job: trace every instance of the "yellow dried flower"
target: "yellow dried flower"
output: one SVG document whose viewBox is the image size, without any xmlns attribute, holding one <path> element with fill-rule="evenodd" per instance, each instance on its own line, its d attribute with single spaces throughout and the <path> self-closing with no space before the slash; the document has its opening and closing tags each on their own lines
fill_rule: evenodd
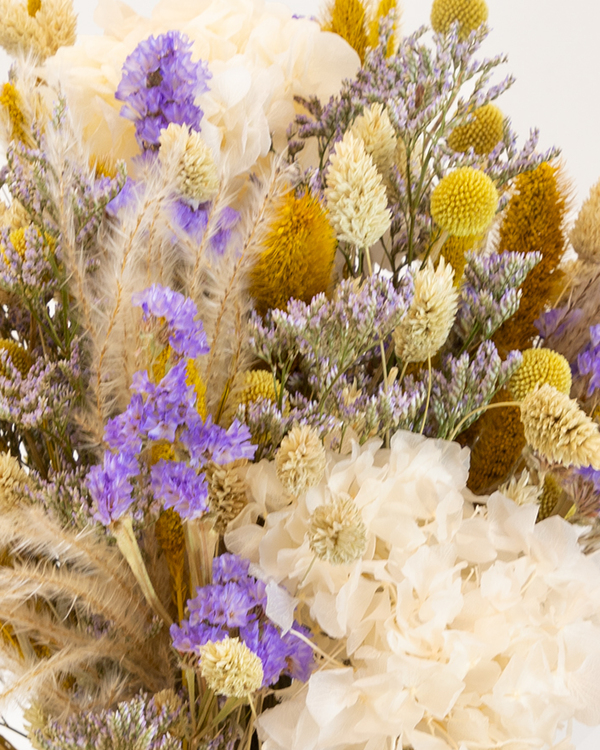
<svg viewBox="0 0 600 750">
<path fill-rule="evenodd" d="M 29 480 L 28 476 L 19 463 L 9 452 L 0 454 L 0 512 L 5 512 L 17 506 L 23 496 L 23 491 L 26 487 Z"/>
<path fill-rule="evenodd" d="M 322 25 L 323 30 L 335 33 L 342 37 L 358 54 L 362 64 L 364 60 L 368 42 L 366 24 L 366 14 L 365 7 L 360 0 L 334 0 L 326 6 L 324 23 Z"/>
<path fill-rule="evenodd" d="M 434 0 L 431 11 L 431 26 L 437 33 L 446 34 L 450 31 L 452 24 L 458 20 L 460 26 L 459 37 L 462 41 L 473 31 L 479 28 L 488 19 L 488 8 L 484 0 Z"/>
<path fill-rule="evenodd" d="M 391 57 L 397 49 L 397 33 L 398 29 L 400 12 L 397 0 L 380 0 L 378 4 L 377 9 L 369 25 L 369 46 L 373 48 L 377 47 L 379 43 L 379 25 L 381 20 L 387 17 L 390 13 L 394 12 L 393 33 L 389 40 L 386 52 L 386 57 Z"/>
<path fill-rule="evenodd" d="M 30 353 L 15 341 L 11 339 L 0 339 L 0 351 L 6 351 L 12 365 L 20 372 L 22 376 L 26 376 L 33 364 L 33 362 Z M 0 364 L 0 371 L 4 374 L 4 369 Z"/>
<path fill-rule="evenodd" d="M 269 308 L 283 308 L 292 297 L 308 303 L 315 295 L 328 291 L 331 285 L 333 264 L 337 245 L 334 231 L 319 199 L 308 192 L 298 198 L 291 192 L 280 199 L 275 209 L 275 215 L 264 243 L 264 249 L 250 273 L 250 294 L 254 298 L 257 310 L 263 315 Z"/>
<path fill-rule="evenodd" d="M 6 109 L 11 127 L 11 140 L 26 141 L 26 132 L 25 128 L 26 120 L 21 108 L 21 97 L 16 87 L 12 83 L 8 82 L 3 85 L 0 95 L 0 104 Z"/>
<path fill-rule="evenodd" d="M 535 321 L 547 305 L 555 300 L 564 287 L 564 273 L 558 268 L 567 246 L 563 227 L 568 209 L 568 188 L 558 167 L 543 163 L 535 170 L 518 175 L 515 181 L 515 191 L 505 212 L 500 230 L 498 252 L 540 252 L 542 259 L 527 276 L 521 287 L 522 295 L 518 311 L 502 325 L 492 339 L 502 353 L 516 349 L 523 350 L 529 348 L 538 334 Z"/>
<path fill-rule="evenodd" d="M 326 180 L 325 196 L 330 217 L 338 238 L 360 248 L 370 248 L 389 229 L 391 222 L 391 214 L 387 207 L 386 191 L 373 159 L 366 151 L 363 142 L 347 130 L 342 141 L 337 143 L 331 158 Z"/>
<path fill-rule="evenodd" d="M 325 450 L 317 432 L 310 426 L 296 424 L 283 440 L 276 454 L 275 463 L 277 475 L 283 486 L 294 495 L 298 495 L 319 483 L 325 473 L 326 459 Z"/>
<path fill-rule="evenodd" d="M 596 264 L 600 263 L 600 181 L 591 188 L 588 198 L 582 205 L 570 234 L 570 239 L 574 249 L 580 258 Z"/>
<path fill-rule="evenodd" d="M 580 408 L 577 402 L 547 383 L 528 394 L 521 403 L 521 418 L 524 428 L 525 437 L 529 445 L 550 461 L 559 462 L 566 466 L 591 466 L 596 469 L 600 469 L 600 433 L 597 426 Z"/>
<path fill-rule="evenodd" d="M 205 473 L 208 485 L 208 490 L 210 509 L 215 518 L 214 529 L 220 534 L 224 533 L 229 523 L 236 518 L 247 504 L 246 485 L 244 479 L 240 476 L 239 469 L 245 462 L 236 462 L 226 465 L 220 465 L 210 462 L 205 469 Z"/>
<path fill-rule="evenodd" d="M 31 17 L 35 17 L 35 16 L 40 9 L 42 5 L 41 0 L 28 0 L 27 9 L 28 13 Z"/>
<path fill-rule="evenodd" d="M 195 363 L 192 359 L 187 360 L 186 373 L 186 384 L 189 386 L 193 386 L 196 396 L 196 410 L 203 420 L 206 420 L 207 416 L 206 398 L 206 386 Z"/>
<path fill-rule="evenodd" d="M 117 169 L 114 160 L 109 156 L 98 156 L 92 155 L 89 160 L 89 165 L 91 169 L 93 169 L 97 178 L 105 177 L 113 179 L 117 176 Z"/>
<path fill-rule="evenodd" d="M 308 539 L 310 548 L 319 559 L 325 560 L 335 565 L 352 563 L 362 557 L 367 545 L 366 528 L 362 520 L 360 511 L 354 502 L 350 497 L 338 497 L 327 503 L 318 506 L 312 514 L 308 523 Z"/>
<path fill-rule="evenodd" d="M 27 247 L 25 232 L 26 228 L 22 227 L 13 231 L 9 235 L 9 239 L 14 249 L 20 257 L 22 259 L 24 259 Z M 8 263 L 8 259 L 4 247 L 2 249 L 2 253 L 6 262 Z"/>
<path fill-rule="evenodd" d="M 442 259 L 435 270 L 430 260 L 426 267 L 416 273 L 414 281 L 414 294 L 408 311 L 393 334 L 396 356 L 405 364 L 424 361 L 436 354 L 445 342 L 454 322 L 458 306 L 458 293 L 454 283 L 454 273 L 452 267 Z"/>
<path fill-rule="evenodd" d="M 200 662 L 200 671 L 208 686 L 214 693 L 228 697 L 243 698 L 259 689 L 262 684 L 264 674 L 261 659 L 238 638 L 227 638 L 217 642 L 209 641 L 199 648 Z"/>
<path fill-rule="evenodd" d="M 483 171 L 468 167 L 461 167 L 447 174 L 434 189 L 431 198 L 431 216 L 437 224 L 451 235 L 462 236 L 482 234 L 493 220 L 498 206 L 498 194 L 493 182 Z"/>
<path fill-rule="evenodd" d="M 163 551 L 172 555 L 182 555 L 185 549 L 185 538 L 181 518 L 177 512 L 171 508 L 161 511 L 155 526 L 155 535 L 158 542 Z"/>
<path fill-rule="evenodd" d="M 563 492 L 562 487 L 552 474 L 547 474 L 545 478 L 543 487 L 539 502 L 539 509 L 537 519 L 539 521 L 543 520 L 551 515 L 556 507 L 560 499 Z"/>
<path fill-rule="evenodd" d="M 271 372 L 264 370 L 254 370 L 244 373 L 243 378 L 243 386 L 238 395 L 237 403 L 246 405 L 263 400 L 268 400 L 276 403 L 278 395 L 275 388 L 275 383 Z M 280 383 L 277 383 L 278 388 Z"/>
<path fill-rule="evenodd" d="M 520 401 L 537 386 L 546 383 L 550 384 L 563 393 L 569 395 L 572 381 L 571 370 L 569 363 L 561 354 L 545 348 L 532 348 L 524 351 L 522 362 L 519 368 L 510 380 L 509 387 L 514 399 Z"/>
<path fill-rule="evenodd" d="M 482 239 L 481 235 L 470 235 L 463 237 L 449 236 L 446 240 L 441 251 L 441 256 L 454 270 L 454 285 L 459 286 L 463 276 L 466 263 L 466 253 L 472 250 Z"/>
<path fill-rule="evenodd" d="M 204 202 L 212 199 L 217 193 L 219 186 L 219 178 L 216 165 L 210 148 L 196 131 L 189 131 L 188 126 L 171 123 L 167 128 L 162 130 L 159 138 L 161 160 L 167 163 L 171 160 L 178 173 L 179 187 L 183 195 L 193 201 Z"/>
<path fill-rule="evenodd" d="M 384 105 L 377 103 L 365 109 L 362 115 L 356 118 L 350 130 L 353 135 L 363 141 L 366 153 L 371 156 L 379 172 L 384 176 L 389 172 L 395 161 L 397 146 L 396 134 Z"/>
<path fill-rule="evenodd" d="M 447 141 L 450 148 L 457 152 L 463 153 L 467 152 L 469 148 L 473 147 L 476 154 L 481 155 L 488 155 L 502 139 L 504 127 L 504 116 L 498 107 L 490 103 L 474 111 L 472 121 L 454 128 L 450 134 Z"/>
<path fill-rule="evenodd" d="M 60 47 L 75 44 L 77 18 L 74 12 L 72 0 L 44 0 L 33 15 L 29 13 L 30 3 L 23 4 L 14 0 L 0 0 L 0 17 L 2 21 L 0 28 L 0 45 L 11 55 L 32 54 L 39 59 L 43 60 L 55 54 Z M 32 0 L 31 9 L 35 9 L 36 1 Z"/>
</svg>

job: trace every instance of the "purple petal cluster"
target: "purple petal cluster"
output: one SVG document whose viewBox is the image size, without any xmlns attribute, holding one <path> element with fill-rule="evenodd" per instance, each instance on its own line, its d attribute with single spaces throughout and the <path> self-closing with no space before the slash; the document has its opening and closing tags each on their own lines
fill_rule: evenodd
<svg viewBox="0 0 600 750">
<path fill-rule="evenodd" d="M 183 200 L 177 200 L 174 205 L 174 219 L 177 225 L 197 243 L 201 243 L 209 223 L 211 208 L 211 203 L 201 203 L 196 209 Z M 214 232 L 211 230 L 210 246 L 213 252 L 220 256 L 223 254 L 230 240 L 232 231 L 239 222 L 240 214 L 234 209 L 227 206 L 222 209 L 214 221 L 216 221 Z"/>
<path fill-rule="evenodd" d="M 577 369 L 579 374 L 583 376 L 587 375 L 591 375 L 588 386 L 587 397 L 591 396 L 595 391 L 600 390 L 600 325 L 590 326 L 590 342 L 583 351 L 578 355 L 577 362 Z"/>
<path fill-rule="evenodd" d="M 199 130 L 203 112 L 194 102 L 197 96 L 208 91 L 207 81 L 212 77 L 204 61 L 192 62 L 191 53 L 192 42 L 180 31 L 170 31 L 157 37 L 152 36 L 140 43 L 127 58 L 123 67 L 123 75 L 114 97 L 125 103 L 120 114 L 135 123 L 137 140 L 142 150 L 157 150 L 159 146 L 160 131 L 172 123 L 186 125 L 194 130 Z"/>
<path fill-rule="evenodd" d="M 155 498 L 163 503 L 164 508 L 172 508 L 183 518 L 193 518 L 208 510 L 208 487 L 205 476 L 197 474 L 196 470 L 182 462 L 161 460 L 151 467 L 151 485 Z"/>
<path fill-rule="evenodd" d="M 132 298 L 133 304 L 142 308 L 146 320 L 151 316 L 165 321 L 169 331 L 169 343 L 173 350 L 184 357 L 195 358 L 209 351 L 206 336 L 201 321 L 197 320 L 197 308 L 192 300 L 170 289 L 159 284 L 155 284 L 142 292 L 134 294 Z"/>
<path fill-rule="evenodd" d="M 95 466 L 90 469 L 87 480 L 87 485 L 92 495 L 96 500 L 97 509 L 93 517 L 104 525 L 108 525 L 119 518 L 127 512 L 133 503 L 133 491 L 132 480 L 139 472 L 139 464 L 136 457 L 129 452 L 114 454 L 110 452 L 105 452 L 103 466 Z"/>
<path fill-rule="evenodd" d="M 172 625 L 170 630 L 174 647 L 179 651 L 199 654 L 200 647 L 209 641 L 218 641 L 230 636 L 237 636 L 261 659 L 264 675 L 263 686 L 272 685 L 283 675 L 304 681 L 310 676 L 314 662 L 313 651 L 308 645 L 290 633 L 284 634 L 266 615 L 267 596 L 265 584 L 249 574 L 249 562 L 233 554 L 225 554 L 214 559 L 212 584 L 198 589 L 196 598 L 188 601 L 189 619 L 182 621 L 180 625 Z M 295 622 L 293 627 L 308 636 L 308 631 Z"/>
</svg>

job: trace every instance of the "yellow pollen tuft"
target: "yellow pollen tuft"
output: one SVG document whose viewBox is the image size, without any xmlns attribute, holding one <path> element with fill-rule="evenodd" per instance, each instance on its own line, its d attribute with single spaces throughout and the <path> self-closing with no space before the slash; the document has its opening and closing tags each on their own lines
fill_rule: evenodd
<svg viewBox="0 0 600 750">
<path fill-rule="evenodd" d="M 454 128 L 448 138 L 448 146 L 456 152 L 465 153 L 469 148 L 473 147 L 476 154 L 481 155 L 489 154 L 502 139 L 504 127 L 504 117 L 501 111 L 494 105 L 490 103 L 474 111 L 472 121 Z"/>
<path fill-rule="evenodd" d="M 331 284 L 333 264 L 337 245 L 334 231 L 319 200 L 308 192 L 298 198 L 291 192 L 281 199 L 276 209 L 276 214 L 264 243 L 264 250 L 250 274 L 250 294 L 254 298 L 257 310 L 263 315 L 270 308 L 283 308 L 292 297 L 308 303 L 316 295 L 327 291 Z"/>
<path fill-rule="evenodd" d="M 437 33 L 448 34 L 454 22 L 459 21 L 459 37 L 462 41 L 467 38 L 471 32 L 479 28 L 488 19 L 488 7 L 484 0 L 434 0 L 431 11 L 431 26 Z"/>
<path fill-rule="evenodd" d="M 29 16 L 35 17 L 37 13 L 41 8 L 42 4 L 41 0 L 28 0 L 27 8 Z"/>
<path fill-rule="evenodd" d="M 440 227 L 451 235 L 464 236 L 480 234 L 486 230 L 494 218 L 498 203 L 498 194 L 493 182 L 484 172 L 470 167 L 462 167 L 451 172 L 444 177 L 433 191 L 431 198 L 431 216 Z"/>
<path fill-rule="evenodd" d="M 333 0 L 326 9 L 326 18 L 322 26 L 323 30 L 335 33 L 342 37 L 358 54 L 362 63 L 364 61 L 368 43 L 366 23 L 366 12 L 363 3 L 358 0 Z"/>
<path fill-rule="evenodd" d="M 24 141 L 26 139 L 25 122 L 25 118 L 21 109 L 21 97 L 15 86 L 12 83 L 8 82 L 3 85 L 0 95 L 0 104 L 7 110 L 12 130 L 11 138 L 14 140 Z"/>
<path fill-rule="evenodd" d="M 468 235 L 463 237 L 449 236 L 442 247 L 441 255 L 445 260 L 454 270 L 454 285 L 459 286 L 462 279 L 466 262 L 466 253 L 472 250 L 482 239 L 481 235 Z"/>
<path fill-rule="evenodd" d="M 6 351 L 9 359 L 14 367 L 20 372 L 22 376 L 26 376 L 30 369 L 33 363 L 32 359 L 29 353 L 19 345 L 16 341 L 9 339 L 0 339 L 0 351 Z M 0 364 L 0 373 L 4 375 L 7 374 L 3 372 L 4 368 Z"/>
<path fill-rule="evenodd" d="M 567 360 L 560 354 L 544 347 L 524 350 L 522 364 L 510 380 L 509 388 L 515 400 L 520 401 L 538 386 L 547 383 L 568 396 L 571 389 L 572 378 L 570 366 Z"/>
</svg>

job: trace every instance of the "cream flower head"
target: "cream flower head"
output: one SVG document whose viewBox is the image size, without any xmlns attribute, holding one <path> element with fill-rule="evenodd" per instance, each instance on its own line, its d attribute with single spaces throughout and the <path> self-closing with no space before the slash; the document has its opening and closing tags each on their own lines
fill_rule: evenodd
<svg viewBox="0 0 600 750">
<path fill-rule="evenodd" d="M 436 269 L 430 261 L 426 267 L 417 271 L 414 280 L 414 295 L 407 313 L 393 335 L 396 354 L 404 364 L 423 361 L 437 353 L 445 342 L 454 322 L 458 306 L 458 292 L 454 284 L 454 271 L 451 265 L 446 264 L 442 256 Z"/>
<path fill-rule="evenodd" d="M 326 456 L 322 442 L 314 429 L 307 425 L 295 425 L 283 440 L 277 452 L 275 463 L 278 477 L 285 488 L 294 495 L 300 494 L 310 487 L 316 485 L 322 478 L 325 470 Z"/>
<path fill-rule="evenodd" d="M 161 131 L 160 140 L 160 158 L 175 171 L 175 177 L 179 184 L 179 188 L 184 197 L 197 204 L 210 200 L 216 195 L 219 187 L 219 179 L 215 162 L 210 149 L 203 140 L 199 133 L 194 131 L 190 132 L 186 126 L 171 123 L 167 128 Z"/>
<path fill-rule="evenodd" d="M 309 519 L 308 532 L 309 545 L 311 549 L 320 559 L 328 561 L 335 565 L 352 563 L 361 557 L 365 550 L 367 543 L 366 530 L 359 510 L 350 497 L 340 497 L 317 507 Z"/>
<path fill-rule="evenodd" d="M 396 154 L 398 143 L 395 132 L 386 109 L 382 103 L 376 103 L 364 110 L 363 114 L 356 118 L 350 130 L 353 135 L 363 141 L 366 153 L 371 156 L 379 172 L 383 175 L 387 174 L 396 160 Z"/>
<path fill-rule="evenodd" d="M 391 214 L 387 206 L 387 198 L 381 175 L 376 168 L 373 158 L 367 153 L 363 141 L 348 131 L 336 146 L 331 158 L 326 180 L 325 194 L 330 220 L 338 238 L 364 249 L 370 248 L 389 229 L 391 222 Z"/>
<path fill-rule="evenodd" d="M 0 17 L 2 21 L 0 28 L 0 45 L 11 55 L 31 53 L 40 62 L 55 54 L 60 47 L 75 44 L 77 18 L 73 8 L 73 0 L 42 0 L 38 7 L 28 8 L 28 3 L 24 3 L 19 0 L 0 0 Z"/>
<path fill-rule="evenodd" d="M 308 19 L 296 19 L 284 4 L 255 0 L 237 0 L 228 4 L 218 0 L 185 0 L 174 5 L 170 0 L 160 0 L 152 10 L 151 18 L 145 18 L 123 3 L 112 0 L 100 0 L 94 18 L 105 31 L 104 37 L 82 37 L 74 47 L 64 48 L 46 64 L 45 72 L 51 83 L 59 81 L 73 115 L 81 121 L 88 146 L 96 154 L 110 153 L 116 159 L 131 160 L 138 152 L 133 123 L 119 116 L 122 104 L 114 98 L 125 59 L 141 41 L 171 30 L 181 31 L 193 41 L 193 59 L 207 60 L 211 74 L 210 89 L 197 102 L 204 112 L 201 137 L 211 149 L 222 176 L 226 178 L 246 173 L 274 147 L 280 152 L 287 144 L 286 131 L 296 112 L 295 96 L 317 95 L 322 101 L 337 93 L 343 80 L 354 76 L 360 65 L 359 57 L 346 42 L 336 35 L 321 31 L 317 23 Z"/>
<path fill-rule="evenodd" d="M 261 659 L 238 638 L 228 637 L 218 642 L 209 641 L 200 648 L 200 671 L 208 686 L 217 694 L 229 697 L 242 698 L 256 691 L 261 687 L 263 679 L 263 669 Z"/>
</svg>

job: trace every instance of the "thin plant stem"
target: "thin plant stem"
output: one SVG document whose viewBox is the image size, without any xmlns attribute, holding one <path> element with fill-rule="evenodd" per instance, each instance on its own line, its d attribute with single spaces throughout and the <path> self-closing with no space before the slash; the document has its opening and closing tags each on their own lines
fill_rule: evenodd
<svg viewBox="0 0 600 750">
<path fill-rule="evenodd" d="M 432 356 L 428 355 L 428 387 L 426 404 L 422 422 L 419 435 L 424 433 L 430 402 L 432 389 L 432 372 L 431 357 Z"/>
<path fill-rule="evenodd" d="M 292 628 L 289 632 L 305 643 L 307 645 L 312 648 L 314 652 L 321 656 L 329 662 L 339 668 L 345 667 L 345 665 L 332 657 L 320 648 L 302 633 Z"/>
<path fill-rule="evenodd" d="M 478 407 L 469 412 L 458 424 L 449 438 L 448 438 L 451 443 L 459 433 L 462 426 L 469 418 L 475 414 L 496 408 L 507 407 L 520 407 L 521 403 L 513 401 L 508 401 L 504 402 L 499 402 Z"/>
</svg>

